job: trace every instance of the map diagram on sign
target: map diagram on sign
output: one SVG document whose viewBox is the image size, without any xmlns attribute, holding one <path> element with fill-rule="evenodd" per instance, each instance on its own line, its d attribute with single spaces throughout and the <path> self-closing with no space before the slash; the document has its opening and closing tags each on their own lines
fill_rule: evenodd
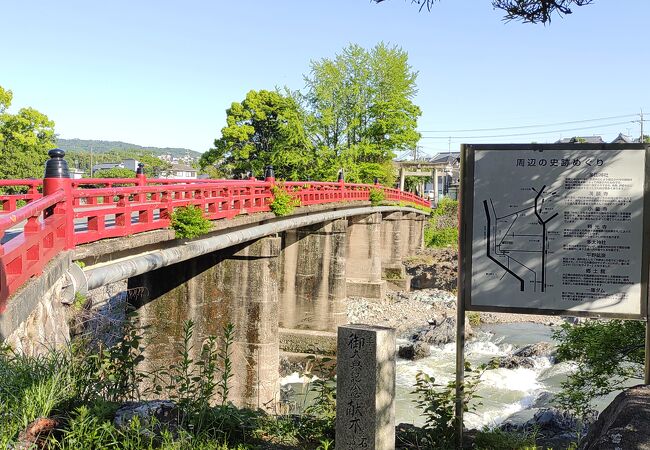
<svg viewBox="0 0 650 450">
<path fill-rule="evenodd" d="M 521 189 L 527 197 L 520 203 L 509 203 L 505 209 L 496 199 L 488 198 L 482 201 L 485 217 L 485 256 L 496 265 L 492 276 L 498 277 L 500 283 L 515 283 L 518 291 L 542 293 L 548 288 L 547 271 L 547 259 L 554 232 L 548 230 L 554 222 L 558 220 L 558 212 L 556 206 L 558 193 L 545 185 Z"/>
</svg>

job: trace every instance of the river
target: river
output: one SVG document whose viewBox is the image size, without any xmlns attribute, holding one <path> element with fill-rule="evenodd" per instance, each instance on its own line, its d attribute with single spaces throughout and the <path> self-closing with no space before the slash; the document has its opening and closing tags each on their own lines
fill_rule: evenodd
<svg viewBox="0 0 650 450">
<path fill-rule="evenodd" d="M 506 420 L 515 423 L 521 423 L 531 418 L 538 409 L 549 406 L 548 401 L 551 396 L 559 391 L 561 384 L 576 366 L 572 363 L 566 362 L 555 364 L 547 357 L 537 357 L 533 369 L 522 368 L 512 369 L 499 368 L 487 370 L 482 375 L 477 393 L 482 404 L 473 413 L 465 415 L 465 426 L 469 428 L 478 428 L 495 426 Z M 431 346 L 431 356 L 415 361 L 406 360 L 398 358 L 396 370 L 396 423 L 411 423 L 417 425 L 424 423 L 424 419 L 413 402 L 416 397 L 412 393 L 417 372 L 422 371 L 434 377 L 437 383 L 445 385 L 454 378 L 455 364 L 455 342 L 442 346 Z M 465 358 L 475 367 L 480 364 L 489 362 L 492 358 L 511 354 L 514 350 L 529 344 L 546 341 L 552 341 L 553 327 L 536 323 L 518 322 L 520 323 L 486 324 L 477 327 L 475 337 L 466 343 Z M 303 387 L 297 380 L 297 374 L 282 380 L 286 384 L 290 384 L 295 392 L 301 392 Z M 613 393 L 596 401 L 596 408 L 600 411 L 609 404 L 617 393 Z M 639 384 L 640 380 L 630 380 L 629 385 Z M 398 340 L 398 345 L 407 343 L 407 340 Z"/>
</svg>

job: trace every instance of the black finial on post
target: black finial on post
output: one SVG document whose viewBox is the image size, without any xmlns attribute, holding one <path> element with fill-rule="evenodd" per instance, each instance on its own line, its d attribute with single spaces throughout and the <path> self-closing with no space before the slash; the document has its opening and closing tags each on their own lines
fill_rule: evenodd
<svg viewBox="0 0 650 450">
<path fill-rule="evenodd" d="M 70 176 L 67 162 L 64 158 L 65 152 L 60 149 L 56 148 L 49 151 L 47 155 L 51 158 L 46 161 L 44 178 L 70 178 Z"/>
<path fill-rule="evenodd" d="M 247 177 L 250 179 L 251 178 L 253 178 L 253 171 L 251 170 L 250 169 L 247 173 Z"/>
<path fill-rule="evenodd" d="M 275 178 L 274 169 L 272 165 L 268 165 L 265 169 L 265 178 Z"/>
<path fill-rule="evenodd" d="M 344 180 L 344 173 L 343 168 L 341 168 L 338 173 L 338 180 L 339 182 L 343 182 Z"/>
<path fill-rule="evenodd" d="M 374 177 L 374 184 L 376 185 L 380 184 L 379 183 L 378 177 Z"/>
<path fill-rule="evenodd" d="M 136 174 L 139 175 L 144 175 L 144 163 L 138 163 L 137 169 L 136 170 Z"/>
</svg>

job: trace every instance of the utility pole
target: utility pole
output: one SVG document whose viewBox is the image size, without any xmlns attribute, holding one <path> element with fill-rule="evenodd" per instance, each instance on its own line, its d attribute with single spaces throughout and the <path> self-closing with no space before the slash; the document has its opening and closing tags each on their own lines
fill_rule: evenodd
<svg viewBox="0 0 650 450">
<path fill-rule="evenodd" d="M 94 147 L 90 146 L 90 175 L 91 179 L 93 175 L 93 148 Z"/>
<path fill-rule="evenodd" d="M 638 121 L 640 125 L 640 134 L 639 143 L 644 143 L 644 116 L 643 111 L 644 110 L 640 109 L 640 118 Z M 637 120 L 632 121 L 635 122 L 637 122 Z"/>
<path fill-rule="evenodd" d="M 639 143 L 644 143 L 644 124 L 643 111 L 641 108 L 640 113 L 640 138 Z"/>
</svg>

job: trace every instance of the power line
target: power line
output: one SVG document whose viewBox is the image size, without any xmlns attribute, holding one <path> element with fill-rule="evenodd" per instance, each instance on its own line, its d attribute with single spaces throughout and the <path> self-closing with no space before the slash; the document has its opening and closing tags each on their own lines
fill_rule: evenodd
<svg viewBox="0 0 650 450">
<path fill-rule="evenodd" d="M 518 129 L 535 128 L 582 123 L 623 118 L 633 117 L 637 117 L 639 114 L 631 114 L 627 115 L 613 116 L 608 117 L 591 119 L 587 119 L 575 121 L 559 122 L 547 124 L 531 125 L 527 125 L 508 127 L 489 128 L 469 129 L 443 130 L 418 130 L 422 133 L 446 133 L 469 132 L 496 131 L 500 131 L 514 129 Z"/>
<path fill-rule="evenodd" d="M 421 139 L 442 139 L 446 140 L 451 139 L 458 140 L 456 139 L 495 138 L 510 137 L 527 136 L 531 136 L 543 134 L 549 134 L 590 129 L 595 129 L 620 125 L 627 124 L 635 121 L 622 121 L 624 122 L 619 122 L 586 127 L 562 129 L 560 130 L 543 131 L 524 133 L 520 133 L 496 135 L 458 136 L 422 136 Z"/>
</svg>

